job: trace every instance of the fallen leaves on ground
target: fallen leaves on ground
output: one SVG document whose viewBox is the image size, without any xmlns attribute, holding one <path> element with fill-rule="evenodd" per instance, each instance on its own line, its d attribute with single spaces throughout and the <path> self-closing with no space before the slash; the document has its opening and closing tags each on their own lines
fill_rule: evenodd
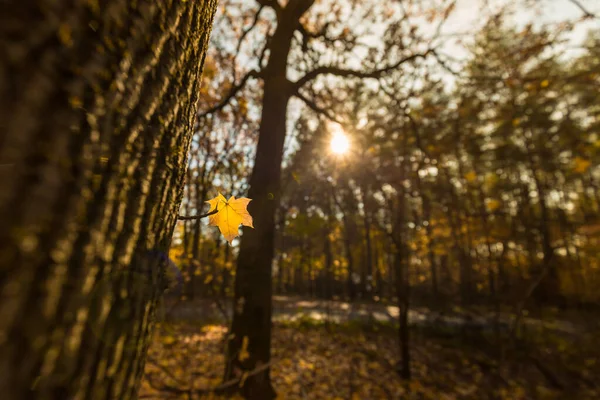
<svg viewBox="0 0 600 400">
<path fill-rule="evenodd" d="M 399 361 L 395 330 L 388 326 L 359 327 L 355 324 L 334 325 L 302 321 L 275 324 L 273 335 L 271 378 L 279 399 L 431 399 L 442 400 L 465 399 L 563 399 L 566 392 L 555 389 L 534 364 L 515 359 L 501 363 L 484 350 L 485 345 L 467 340 L 457 341 L 455 337 L 429 334 L 419 331 L 414 332 L 411 346 L 413 379 L 409 382 L 401 381 L 396 370 Z M 209 390 L 221 384 L 224 361 L 223 350 L 227 331 L 225 326 L 180 322 L 175 324 L 161 324 L 156 331 L 157 335 L 151 346 L 140 393 L 141 399 L 221 399 Z M 593 399 L 599 396 L 598 388 L 576 391 L 569 385 L 569 399 Z M 189 388 L 195 394 L 188 398 Z"/>
</svg>

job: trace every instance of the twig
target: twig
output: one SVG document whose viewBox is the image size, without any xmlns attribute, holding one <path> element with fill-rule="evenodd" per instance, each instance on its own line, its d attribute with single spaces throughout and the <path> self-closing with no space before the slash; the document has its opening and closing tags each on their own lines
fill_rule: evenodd
<svg viewBox="0 0 600 400">
<path fill-rule="evenodd" d="M 233 378 L 217 386 L 209 388 L 185 389 L 165 384 L 159 386 L 149 382 L 154 389 L 160 392 L 167 392 L 179 394 L 181 395 L 186 394 L 190 396 L 195 394 L 199 395 L 213 393 L 220 393 L 237 385 L 241 382 L 242 378 L 247 379 L 247 378 L 260 373 L 271 367 L 272 363 L 266 363 L 246 373 L 238 378 Z"/>
<path fill-rule="evenodd" d="M 215 209 L 204 214 L 193 216 L 184 216 L 180 215 L 178 216 L 178 220 L 194 220 L 201 219 L 215 214 L 219 211 L 218 210 L 216 207 Z"/>
<path fill-rule="evenodd" d="M 324 116 L 330 120 L 339 124 L 343 124 L 339 120 L 326 109 L 321 107 L 316 104 L 316 102 L 303 95 L 298 89 L 292 94 L 302 101 L 306 105 L 316 113 Z"/>
<path fill-rule="evenodd" d="M 162 372 L 169 378 L 178 384 L 184 385 L 184 382 L 171 373 L 167 368 L 162 365 L 157 361 L 150 357 L 149 356 L 146 362 L 157 368 Z"/>
<path fill-rule="evenodd" d="M 302 77 L 293 83 L 295 92 L 307 83 L 324 74 L 343 77 L 369 78 L 378 79 L 383 75 L 392 71 L 400 67 L 402 64 L 413 61 L 419 58 L 426 58 L 431 53 L 432 49 L 429 49 L 422 53 L 417 53 L 403 58 L 396 62 L 378 69 L 368 71 L 348 69 L 336 66 L 320 66 L 308 72 Z"/>
<path fill-rule="evenodd" d="M 260 77 L 260 71 L 252 70 L 243 77 L 238 84 L 233 86 L 228 94 L 217 104 L 204 111 L 198 115 L 201 118 L 205 117 L 210 114 L 214 114 L 215 112 L 219 111 L 229 104 L 232 99 L 236 96 L 239 91 L 243 89 L 247 81 L 251 78 L 256 78 Z"/>
<path fill-rule="evenodd" d="M 569 1 L 581 10 L 584 14 L 584 18 L 597 18 L 597 16 L 584 7 L 578 0 L 569 0 Z"/>
<path fill-rule="evenodd" d="M 529 357 L 535 366 L 542 374 L 550 384 L 554 388 L 560 390 L 564 390 L 565 386 L 564 385 L 549 367 L 548 363 L 543 363 L 532 355 L 529 356 Z"/>
</svg>

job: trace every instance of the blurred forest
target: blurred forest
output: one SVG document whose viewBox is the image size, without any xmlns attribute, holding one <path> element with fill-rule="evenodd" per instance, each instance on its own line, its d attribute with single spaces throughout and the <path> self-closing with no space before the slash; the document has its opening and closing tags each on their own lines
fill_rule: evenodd
<svg viewBox="0 0 600 400">
<path fill-rule="evenodd" d="M 8 62 L 0 66 L 0 120 L 4 120 L 0 135 L 0 244 L 0 391 L 10 399 L 346 399 L 600 399 L 600 3 L 596 0 L 223 0 L 138 2 L 25 5 L 0 21 Z M 253 219 L 231 243 L 209 222 L 216 213 L 207 202 L 220 194 L 251 199 L 248 210 Z"/>
<path fill-rule="evenodd" d="M 452 2 L 261 1 L 249 2 L 229 0 L 220 3 L 204 74 L 197 125 L 189 159 L 185 195 L 180 213 L 189 216 L 207 211 L 205 201 L 219 193 L 253 198 L 249 208 L 259 233 L 246 228 L 232 247 L 201 219 L 178 222 L 170 254 L 182 275 L 167 303 L 164 322 L 151 352 L 160 350 L 160 359 L 148 364 L 142 393 L 151 398 L 195 392 L 197 396 L 231 395 L 238 387 L 246 398 L 272 398 L 271 380 L 279 398 L 419 398 L 591 399 L 600 397 L 600 354 L 594 338 L 599 332 L 600 242 L 600 31 L 594 2 Z M 463 13 L 474 13 L 476 24 L 460 25 Z"/>
<path fill-rule="evenodd" d="M 267 362 L 278 398 L 509 398 L 598 398 L 598 345 L 599 277 L 600 36 L 597 17 L 581 5 L 565 2 L 559 6 L 576 11 L 572 20 L 515 22 L 525 6 L 533 7 L 539 19 L 551 2 L 470 4 L 480 18 L 479 29 L 446 30 L 461 5 L 454 2 L 378 2 L 292 1 L 287 3 L 222 1 L 206 65 L 181 214 L 194 215 L 208 210 L 204 202 L 220 193 L 252 197 L 249 209 L 257 225 L 272 224 L 273 262 L 239 260 L 250 255 L 243 242 L 251 235 L 271 236 L 244 229 L 242 238 L 231 246 L 201 220 L 179 221 L 170 254 L 182 274 L 176 293 L 181 299 L 165 313 L 170 327 L 182 315 L 195 321 L 215 320 L 200 333 L 180 334 L 181 327 L 164 330 L 154 346 L 164 354 L 200 352 L 198 377 L 186 367 L 195 357 L 188 355 L 182 365 L 169 358 L 162 365 L 180 372 L 170 377 L 149 364 L 145 386 L 149 397 L 173 394 L 175 388 L 201 387 L 199 397 L 228 393 L 227 382 L 240 387 L 247 398 L 270 398 L 269 390 L 249 389 Z M 256 314 L 244 316 L 249 303 L 266 307 L 272 293 L 274 322 L 271 359 L 253 340 L 271 333 Z M 287 58 L 275 60 L 282 30 L 300 21 L 288 42 Z M 274 216 L 261 218 L 257 196 L 273 197 Z M 282 111 L 267 110 L 270 90 L 284 92 L 278 102 L 290 104 Z M 261 158 L 275 158 L 282 153 L 281 177 L 271 175 L 274 165 L 261 169 Z M 286 130 L 285 143 L 260 143 L 275 129 Z M 581 43 L 572 42 L 573 32 L 586 28 Z M 295 6 L 308 8 L 304 13 L 286 13 Z M 203 350 L 188 350 L 191 339 Z M 268 180 L 281 179 L 279 187 Z"/>
</svg>

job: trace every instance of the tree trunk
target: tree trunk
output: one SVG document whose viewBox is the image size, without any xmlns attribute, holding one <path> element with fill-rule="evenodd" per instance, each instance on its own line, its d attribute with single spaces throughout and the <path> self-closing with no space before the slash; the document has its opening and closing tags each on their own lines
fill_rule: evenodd
<svg viewBox="0 0 600 400">
<path fill-rule="evenodd" d="M 395 255 L 395 268 L 397 276 L 397 287 L 396 291 L 398 296 L 399 318 L 399 341 L 401 358 L 399 372 L 403 379 L 408 380 L 411 378 L 410 358 L 410 348 L 409 325 L 408 317 L 409 315 L 409 305 L 410 293 L 409 295 L 410 284 L 408 274 L 408 269 L 404 259 L 402 249 L 398 249 Z"/>
<path fill-rule="evenodd" d="M 0 69 L 0 161 L 7 166 L 0 171 L 0 293 L 0 391 L 4 399 L 135 399 L 158 300 L 164 286 L 166 258 L 182 195 L 187 154 L 196 110 L 197 88 L 217 1 L 170 2 L 141 0 L 137 2 L 111 2 L 100 7 L 93 2 L 16 2 L 0 13 L 0 37 L 3 53 Z"/>
<path fill-rule="evenodd" d="M 241 241 L 236 273 L 234 303 L 234 313 L 231 330 L 232 337 L 228 345 L 225 379 L 241 378 L 242 371 L 249 371 L 266 366 L 270 361 L 270 350 L 272 305 L 271 300 L 272 292 L 271 271 L 274 252 L 275 215 L 280 195 L 281 166 L 286 128 L 287 107 L 290 96 L 286 74 L 287 57 L 295 27 L 279 23 L 272 39 L 271 54 L 264 84 L 261 121 L 255 163 L 251 178 L 248 196 L 252 201 L 249 206 L 249 211 L 253 218 L 255 229 L 244 228 Z M 270 371 L 267 367 L 263 372 L 257 373 L 244 380 L 242 392 L 246 398 L 269 400 L 276 396 L 270 382 Z M 247 344 L 248 358 L 243 360 L 239 356 L 244 340 Z"/>
<path fill-rule="evenodd" d="M 265 80 L 262 119 L 256 160 L 250 183 L 249 198 L 253 199 L 248 208 L 253 218 L 255 229 L 244 228 L 237 265 L 235 285 L 235 311 L 230 332 L 234 335 L 228 345 L 228 366 L 226 370 L 226 380 L 236 376 L 234 370 L 250 371 L 270 363 L 271 318 L 272 308 L 271 298 L 272 294 L 271 267 L 274 252 L 275 212 L 279 198 L 279 190 L 287 105 L 289 97 L 281 88 L 281 84 L 274 80 Z M 260 399 L 270 399 L 275 397 L 275 393 L 270 384 L 269 369 L 263 371 L 245 380 L 242 392 L 247 398 Z M 249 357 L 243 361 L 238 358 L 244 338 L 247 338 Z"/>
<path fill-rule="evenodd" d="M 196 294 L 196 289 L 198 285 L 198 277 L 202 278 L 204 274 L 205 260 L 201 255 L 200 243 L 202 234 L 202 226 L 203 220 L 199 219 L 193 221 L 192 246 L 192 261 L 189 269 L 190 279 L 187 290 L 187 294 L 192 301 Z M 206 197 L 207 188 L 204 181 L 204 177 L 206 168 L 203 168 L 202 177 L 196 177 L 194 182 L 195 204 L 195 210 L 196 214 L 201 214 L 203 205 Z"/>
<path fill-rule="evenodd" d="M 347 280 L 346 284 L 347 290 L 347 294 L 350 301 L 355 300 L 356 296 L 356 286 L 354 282 L 354 260 L 352 252 L 352 247 L 350 227 L 350 220 L 343 211 L 344 233 L 344 246 L 347 262 Z"/>
<path fill-rule="evenodd" d="M 365 233 L 364 240 L 365 249 L 364 260 L 365 262 L 363 270 L 364 271 L 363 286 L 364 290 L 362 294 L 363 298 L 372 298 L 373 294 L 373 256 L 371 235 L 371 231 L 369 209 L 367 205 L 367 201 L 365 198 L 365 191 L 361 188 L 361 195 L 363 203 L 363 221 Z"/>
<path fill-rule="evenodd" d="M 423 220 L 427 221 L 426 232 L 428 257 L 431 275 L 432 295 L 434 303 L 437 303 L 439 299 L 438 278 L 437 264 L 435 258 L 435 238 L 433 234 L 433 227 L 431 215 L 431 203 L 429 197 L 425 195 L 422 195 L 423 213 Z"/>
<path fill-rule="evenodd" d="M 398 299 L 399 317 L 399 343 L 401 359 L 398 371 L 402 379 L 409 380 L 411 377 L 410 360 L 410 342 L 408 321 L 410 301 L 410 283 L 408 270 L 409 264 L 409 258 L 405 252 L 403 229 L 405 222 L 405 191 L 401 190 L 399 194 L 399 202 L 395 225 L 397 230 L 393 232 L 394 238 L 395 251 L 394 258 L 394 268 L 396 276 L 396 294 Z M 401 173 L 404 178 L 404 164 Z"/>
<path fill-rule="evenodd" d="M 554 255 L 554 249 L 551 242 L 549 223 L 550 214 L 547 205 L 546 190 L 546 186 L 538 174 L 538 169 L 532 153 L 531 147 L 528 143 L 527 150 L 527 157 L 537 192 L 539 201 L 540 215 L 538 223 L 538 228 L 541 234 L 543 257 L 541 265 L 532 265 L 533 270 L 543 277 L 534 294 L 537 299 L 540 303 L 556 303 L 556 299 L 560 299 L 560 283 Z"/>
<path fill-rule="evenodd" d="M 252 199 L 248 210 L 253 217 L 255 229 L 244 227 L 238 259 L 235 286 L 234 313 L 231 330 L 232 338 L 228 343 L 225 373 L 225 378 L 240 378 L 243 372 L 253 371 L 252 375 L 243 380 L 242 393 L 246 398 L 265 400 L 276 398 L 271 384 L 269 367 L 270 357 L 272 298 L 272 263 L 274 254 L 275 216 L 280 200 L 281 168 L 286 130 L 287 106 L 292 93 L 292 86 L 287 77 L 288 56 L 295 31 L 303 14 L 312 6 L 315 0 L 289 0 L 277 17 L 278 21 L 269 46 L 270 53 L 268 63 L 263 72 L 264 83 L 260 127 L 254 167 L 251 175 L 248 197 Z M 249 358 L 242 360 L 238 357 L 245 341 Z"/>
</svg>

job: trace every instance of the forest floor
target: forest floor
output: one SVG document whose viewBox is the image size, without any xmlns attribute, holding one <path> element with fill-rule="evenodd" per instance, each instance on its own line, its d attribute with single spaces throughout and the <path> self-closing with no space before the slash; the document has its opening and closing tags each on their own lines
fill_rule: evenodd
<svg viewBox="0 0 600 400">
<path fill-rule="evenodd" d="M 446 315 L 451 320 L 432 319 L 427 311 L 415 310 L 411 332 L 412 379 L 408 382 L 400 380 L 397 369 L 400 360 L 397 341 L 397 328 L 393 321 L 398 309 L 366 304 L 351 305 L 341 302 L 327 305 L 313 300 L 281 298 L 275 300 L 271 374 L 274 386 L 280 399 L 545 399 L 600 399 L 600 347 L 597 343 L 598 331 L 583 328 L 569 320 L 551 324 L 533 322 L 517 337 L 509 331 L 488 329 L 474 318 Z M 220 385 L 224 363 L 224 348 L 227 331 L 224 317 L 211 314 L 197 302 L 186 302 L 170 308 L 166 318 L 158 324 L 149 353 L 140 395 L 141 399 L 204 399 L 219 398 L 212 389 Z M 372 312 L 379 312 L 391 318 L 374 318 Z M 421 323 L 425 320 L 439 323 Z"/>
<path fill-rule="evenodd" d="M 398 320 L 399 310 L 397 306 L 379 302 L 365 301 L 348 302 L 337 300 L 326 300 L 288 296 L 273 296 L 273 320 L 279 322 L 290 322 L 302 318 L 308 318 L 318 321 L 327 321 L 333 323 L 342 323 L 350 321 L 392 323 Z M 409 324 L 416 326 L 427 327 L 436 326 L 488 330 L 499 329 L 505 331 L 511 330 L 515 322 L 515 311 L 504 308 L 497 313 L 488 307 L 472 307 L 465 309 L 458 307 L 439 307 L 435 309 L 418 305 L 410 307 L 409 316 Z M 232 316 L 229 301 L 204 299 L 194 301 L 166 302 L 161 312 L 163 319 L 176 319 L 220 322 L 228 324 Z M 519 320 L 520 327 L 551 330 L 568 334 L 573 334 L 583 329 L 588 329 L 591 322 L 593 329 L 600 329 L 600 324 L 596 318 L 590 319 L 586 316 L 579 315 L 561 319 L 561 312 L 548 310 L 542 315 L 530 315 L 527 309 Z"/>
</svg>

